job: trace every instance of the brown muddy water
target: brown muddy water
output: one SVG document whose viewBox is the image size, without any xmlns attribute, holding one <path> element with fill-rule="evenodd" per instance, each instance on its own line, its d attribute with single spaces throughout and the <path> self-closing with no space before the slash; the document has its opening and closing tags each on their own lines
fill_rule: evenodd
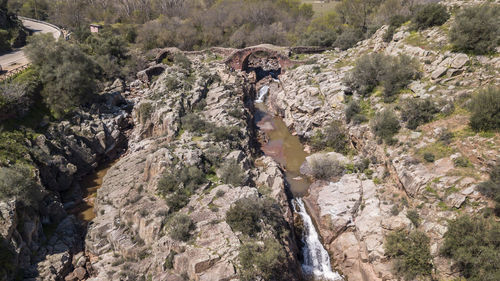
<svg viewBox="0 0 500 281">
<path fill-rule="evenodd" d="M 98 166 L 98 168 L 92 173 L 86 176 L 80 181 L 80 185 L 83 193 L 83 198 L 82 202 L 73 208 L 70 212 L 76 216 L 79 220 L 86 224 L 95 218 L 94 208 L 94 204 L 95 198 L 97 194 L 97 190 L 102 186 L 103 179 L 107 172 L 119 159 L 112 161 L 106 162 Z"/>
<path fill-rule="evenodd" d="M 267 110 L 266 106 L 262 103 L 255 103 L 256 110 L 255 117 L 256 123 L 260 130 L 264 132 L 267 137 L 267 141 L 261 140 L 262 150 L 264 154 L 272 157 L 285 168 L 285 175 L 291 191 L 294 197 L 301 197 L 306 195 L 310 184 L 309 180 L 301 175 L 300 168 L 305 159 L 309 154 L 305 152 L 302 144 L 297 136 L 292 135 L 282 119 L 279 117 L 271 115 Z"/>
</svg>

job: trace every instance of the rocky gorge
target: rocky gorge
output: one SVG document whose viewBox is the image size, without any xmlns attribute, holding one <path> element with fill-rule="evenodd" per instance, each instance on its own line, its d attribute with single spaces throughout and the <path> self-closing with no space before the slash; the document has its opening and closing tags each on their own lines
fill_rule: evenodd
<svg viewBox="0 0 500 281">
<path fill-rule="evenodd" d="M 313 227 L 330 262 L 324 277 L 330 280 L 386 280 L 400 280 L 393 270 L 393 261 L 386 254 L 386 236 L 394 230 L 420 230 L 429 237 L 434 280 L 452 280 L 460 276 L 454 261 L 440 255 L 449 220 L 463 214 L 476 214 L 492 206 L 492 202 L 477 191 L 477 185 L 486 179 L 488 170 L 498 163 L 500 137 L 498 133 L 474 133 L 468 127 L 467 103 L 479 88 L 500 84 L 500 58 L 496 56 L 479 56 L 449 51 L 446 34 L 449 22 L 441 27 L 433 27 L 416 33 L 403 24 L 388 43 L 383 40 L 387 25 L 349 50 L 318 50 L 261 45 L 243 49 L 215 48 L 187 53 L 174 48 L 153 50 L 148 68 L 138 73 L 134 82 L 116 81 L 100 94 L 100 100 L 80 111 L 69 121 L 43 124 L 47 132 L 25 140 L 30 150 L 26 157 L 35 167 L 41 201 L 38 212 L 22 207 L 14 200 L 0 203 L 0 234 L 14 253 L 15 267 L 24 269 L 22 278 L 30 280 L 308 280 L 304 269 L 307 228 Z M 360 57 L 371 52 L 394 56 L 405 54 L 417 61 L 421 75 L 400 92 L 396 102 L 386 102 L 377 87 L 371 96 L 363 97 L 344 82 Z M 371 127 L 375 114 L 392 107 L 401 116 L 400 101 L 415 99 L 431 99 L 438 109 L 435 119 L 414 129 L 402 128 L 391 145 L 377 139 Z M 314 141 L 332 121 L 346 132 L 346 150 L 342 152 L 315 148 Z M 94 197 L 84 198 L 80 185 L 82 178 L 101 169 L 103 163 L 115 160 L 106 172 Z M 352 100 L 358 101 L 367 120 L 359 122 L 346 122 L 346 109 Z M 331 177 L 320 177 L 315 170 L 319 161 L 333 163 L 342 168 Z M 92 202 L 94 218 L 83 224 L 77 217 L 83 199 Z M 234 215 L 254 230 L 235 224 L 230 214 Z M 425 159 L 427 153 L 433 154 L 432 162 Z M 411 215 L 412 211 L 419 214 L 415 222 Z M 446 132 L 454 135 L 443 141 Z M 255 210 L 238 209 L 242 205 Z"/>
</svg>

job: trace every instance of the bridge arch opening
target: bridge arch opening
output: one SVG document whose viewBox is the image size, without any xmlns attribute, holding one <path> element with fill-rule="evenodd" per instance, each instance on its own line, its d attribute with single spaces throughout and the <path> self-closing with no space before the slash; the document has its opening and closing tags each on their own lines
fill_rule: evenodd
<svg viewBox="0 0 500 281">
<path fill-rule="evenodd" d="M 276 80 L 281 73 L 282 67 L 279 59 L 277 55 L 267 51 L 262 50 L 258 50 L 248 54 L 243 60 L 242 65 L 242 70 L 248 72 L 255 72 L 256 76 L 256 80 L 258 81 L 268 76 L 270 76 Z"/>
</svg>

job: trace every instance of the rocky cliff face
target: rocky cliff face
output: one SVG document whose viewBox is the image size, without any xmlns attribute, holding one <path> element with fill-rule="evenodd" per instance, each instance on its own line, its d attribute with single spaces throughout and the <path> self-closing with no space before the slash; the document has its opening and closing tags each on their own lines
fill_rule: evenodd
<svg viewBox="0 0 500 281">
<path fill-rule="evenodd" d="M 475 186 L 486 178 L 486 172 L 497 160 L 499 145 L 499 135 L 485 136 L 466 133 L 468 120 L 466 113 L 454 108 L 453 103 L 466 100 L 479 88 L 499 84 L 500 59 L 496 57 L 474 56 L 447 51 L 446 23 L 444 27 L 431 28 L 419 33 L 419 42 L 403 25 L 388 44 L 381 39 L 387 28 L 380 29 L 369 39 L 346 51 L 328 51 L 322 54 L 307 56 L 308 64 L 291 69 L 280 76 L 281 87 L 271 92 L 266 104 L 277 114 L 282 116 L 287 126 L 303 139 L 308 140 L 330 120 L 345 120 L 346 97 L 352 95 L 352 89 L 347 88 L 343 82 L 344 76 L 353 68 L 355 60 L 364 54 L 378 52 L 390 55 L 406 54 L 418 60 L 423 74 L 422 78 L 411 83 L 408 91 L 401 94 L 400 99 L 412 97 L 431 98 L 438 102 L 442 118 L 421 126 L 416 130 L 402 129 L 397 136 L 398 144 L 391 147 L 378 143 L 370 128 L 370 123 L 348 124 L 348 134 L 356 156 L 347 158 L 341 155 L 332 156 L 353 166 L 364 158 L 369 160 L 368 173 L 359 172 L 345 175 L 334 182 L 317 181 L 310 187 L 310 193 L 305 200 L 316 221 L 325 245 L 332 255 L 335 266 L 351 280 L 397 280 L 391 271 L 392 263 L 384 255 L 385 235 L 393 230 L 416 228 L 405 215 L 408 210 L 417 209 L 421 219 L 418 229 L 426 233 L 431 239 L 431 252 L 436 270 L 434 277 L 448 279 L 457 276 L 450 261 L 439 256 L 439 251 L 447 225 L 447 219 L 455 218 L 459 213 L 475 213 L 488 206 L 488 202 L 475 191 Z M 363 105 L 365 114 L 371 116 L 386 106 L 378 95 L 371 95 Z M 439 139 L 443 132 L 451 132 L 456 136 L 446 145 L 440 144 Z M 422 157 L 424 151 L 430 151 L 439 155 L 433 163 L 425 162 Z M 460 167 L 455 160 L 462 157 L 469 159 L 472 164 L 467 167 Z M 359 98 L 355 93 L 353 99 Z"/>
<path fill-rule="evenodd" d="M 236 280 L 241 267 L 238 256 L 247 236 L 233 230 L 226 221 L 226 212 L 238 200 L 244 198 L 271 198 L 279 204 L 280 215 L 286 222 L 286 232 L 279 243 L 287 253 L 282 275 L 289 276 L 289 280 L 299 280 L 301 275 L 293 229 L 293 219 L 285 188 L 284 176 L 279 166 L 272 159 L 265 157 L 258 158 L 252 113 L 253 105 L 253 89 L 245 74 L 231 73 L 221 61 L 206 62 L 212 59 L 209 53 L 189 54 L 192 65 L 161 65 L 164 71 L 151 77 L 152 81 L 133 82 L 133 91 L 138 97 L 133 114 L 136 125 L 130 137 L 129 148 L 126 154 L 107 174 L 96 200 L 96 217 L 90 225 L 86 239 L 86 248 L 94 275 L 91 280 L 119 280 L 144 276 L 153 280 Z M 203 170 L 207 179 L 190 194 L 183 207 L 174 209 L 174 204 L 168 200 L 175 192 L 163 194 L 159 191 L 159 182 L 164 174 L 177 173 L 183 167 L 196 167 Z M 194 224 L 190 239 L 183 241 L 173 235 L 172 217 L 181 214 L 187 215 Z M 203 124 L 192 130 L 194 116 Z M 226 180 L 230 174 L 242 178 L 238 181 Z M 269 235 L 264 230 L 260 235 L 262 240 Z M 223 163 L 233 163 L 230 167 Z"/>
<path fill-rule="evenodd" d="M 6 244 L 8 250 L 13 252 L 13 259 L 7 262 L 18 271 L 17 276 L 39 280 L 60 280 L 73 269 L 73 255 L 83 250 L 82 236 L 85 232 L 80 223 L 69 211 L 82 201 L 82 193 L 79 183 L 81 177 L 90 173 L 106 158 L 112 158 L 126 147 L 127 138 L 124 133 L 130 128 L 128 106 L 120 94 L 122 90 L 115 87 L 100 96 L 99 106 L 78 112 L 70 121 L 49 124 L 44 122 L 39 125 L 46 127 L 46 132 L 30 140 L 25 139 L 27 152 L 24 159 L 34 167 L 38 187 L 36 204 L 26 206 L 19 202 L 25 198 L 19 198 L 0 203 L 0 233 Z M 9 279 L 13 276 L 3 276 L 2 278 Z"/>
</svg>

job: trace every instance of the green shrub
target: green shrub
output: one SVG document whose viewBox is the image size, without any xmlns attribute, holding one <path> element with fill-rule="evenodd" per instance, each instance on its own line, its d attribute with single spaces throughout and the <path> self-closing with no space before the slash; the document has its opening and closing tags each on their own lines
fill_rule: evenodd
<svg viewBox="0 0 500 281">
<path fill-rule="evenodd" d="M 364 55 L 357 60 L 354 68 L 346 77 L 344 81 L 347 85 L 356 90 L 363 96 L 367 96 L 370 95 L 374 88 L 379 84 L 380 78 L 383 74 L 383 72 L 386 67 L 386 56 L 382 54 L 376 53 L 371 53 L 373 54 Z"/>
<path fill-rule="evenodd" d="M 430 239 L 423 232 L 417 231 L 413 231 L 409 233 L 403 230 L 395 231 L 387 235 L 385 246 L 385 253 L 389 258 L 394 259 L 393 266 L 395 272 L 406 280 L 413 280 L 417 277 L 426 277 L 430 276 L 433 268 L 432 261 L 432 257 L 430 253 Z"/>
<path fill-rule="evenodd" d="M 401 55 L 397 57 L 389 56 L 377 53 L 372 53 L 363 56 L 357 60 L 354 68 L 346 77 L 344 81 L 347 85 L 357 91 L 361 96 L 368 96 L 376 87 L 380 85 L 384 87 L 383 95 L 386 102 L 390 102 L 394 100 L 397 93 L 408 85 L 411 80 L 418 78 L 420 74 L 418 70 L 416 61 L 410 57 L 405 55 Z"/>
<path fill-rule="evenodd" d="M 415 227 L 419 227 L 420 223 L 420 217 L 417 211 L 415 210 L 408 210 L 406 215 L 408 219 L 412 222 Z"/>
<path fill-rule="evenodd" d="M 441 254 L 454 260 L 462 276 L 471 281 L 492 281 L 497 280 L 500 275 L 500 255 L 497 254 L 500 252 L 500 244 L 498 238 L 499 237 L 500 223 L 492 219 L 487 220 L 480 217 L 471 217 L 467 215 L 456 218 L 449 222 L 448 229 L 444 236 L 444 242 L 441 248 Z"/>
<path fill-rule="evenodd" d="M 25 52 L 32 63 L 33 67 L 38 73 L 43 86 L 42 94 L 45 104 L 49 107 L 56 117 L 61 117 L 75 108 L 89 101 L 97 89 L 97 78 L 99 74 L 99 68 L 92 58 L 85 54 L 79 45 L 70 43 L 64 40 L 55 40 L 52 34 L 43 34 L 41 35 L 32 36 L 29 43 L 26 47 Z"/>
<path fill-rule="evenodd" d="M 377 137 L 382 140 L 389 144 L 393 143 L 393 136 L 399 131 L 400 127 L 399 120 L 391 109 L 386 109 L 377 113 L 374 118 L 372 125 L 372 130 Z"/>
<path fill-rule="evenodd" d="M 344 30 L 343 31 L 337 38 L 334 45 L 342 50 L 346 50 L 352 47 L 357 43 L 362 40 L 364 36 L 363 31 L 357 28 L 348 28 Z"/>
<path fill-rule="evenodd" d="M 418 70 L 417 61 L 406 55 L 400 55 L 397 57 L 389 57 L 388 62 L 383 72 L 381 77 L 379 79 L 380 83 L 384 88 L 383 94 L 385 102 L 390 102 L 394 101 L 396 95 L 402 90 L 408 86 L 411 81 L 420 77 L 420 73 Z"/>
<path fill-rule="evenodd" d="M 384 42 L 388 42 L 392 41 L 394 33 L 395 33 L 396 29 L 400 27 L 401 25 L 407 21 L 407 17 L 402 15 L 394 15 L 396 16 L 392 16 L 389 21 L 389 25 L 387 30 L 383 37 Z"/>
<path fill-rule="evenodd" d="M 205 132 L 206 130 L 206 122 L 200 118 L 197 114 L 193 113 L 189 113 L 181 118 L 182 128 L 191 132 L 200 134 Z"/>
<path fill-rule="evenodd" d="M 152 112 L 153 114 L 153 107 L 151 103 L 147 102 L 143 103 L 140 103 L 138 111 L 139 115 L 139 119 L 141 123 L 141 124 L 145 124 L 147 120 L 149 120 L 151 117 Z"/>
<path fill-rule="evenodd" d="M 288 270 L 286 267 L 286 254 L 281 244 L 275 239 L 265 239 L 263 245 L 252 242 L 243 243 L 240 249 L 239 256 L 238 256 L 241 267 L 240 276 L 242 280 L 277 280 L 275 281 L 284 280 L 290 280 L 286 273 Z"/>
<path fill-rule="evenodd" d="M 435 160 L 435 155 L 433 153 L 429 152 L 425 152 L 423 156 L 424 160 L 428 162 L 434 162 Z"/>
<path fill-rule="evenodd" d="M 456 50 L 466 52 L 471 52 L 477 54 L 485 54 L 493 52 L 499 43 L 500 31 L 499 27 L 500 10 L 500 6 L 496 4 L 492 4 L 490 5 L 475 5 L 465 8 L 458 13 L 452 26 L 449 34 L 450 40 Z"/>
<path fill-rule="evenodd" d="M 175 64 L 186 70 L 190 70 L 191 68 L 191 61 L 183 54 L 179 52 L 174 54 L 173 59 Z"/>
<path fill-rule="evenodd" d="M 367 120 L 366 116 L 361 113 L 362 111 L 361 107 L 358 101 L 352 100 L 354 101 L 349 102 L 347 105 L 345 110 L 346 120 L 347 123 L 351 123 L 351 121 L 355 124 L 360 124 L 366 121 L 368 121 Z"/>
<path fill-rule="evenodd" d="M 406 127 L 414 131 L 419 125 L 424 124 L 431 121 L 436 113 L 440 112 L 439 111 L 436 105 L 429 99 L 423 99 L 425 100 L 417 99 L 406 99 L 402 104 L 401 117 L 404 122 L 407 122 Z"/>
<path fill-rule="evenodd" d="M 500 164 L 498 164 L 490 171 L 489 176 L 490 176 L 489 180 L 481 183 L 477 187 L 477 189 L 480 193 L 489 198 L 495 200 L 496 204 L 494 211 L 496 215 L 500 217 Z"/>
<path fill-rule="evenodd" d="M 229 224 L 233 231 L 239 231 L 246 235 L 253 236 L 257 233 L 260 232 L 261 228 L 259 221 L 261 220 L 262 212 L 261 206 L 256 198 L 244 198 L 235 202 L 226 213 L 226 222 Z"/>
<path fill-rule="evenodd" d="M 232 160 L 227 161 L 221 166 L 220 171 L 220 178 L 224 183 L 229 184 L 235 186 L 240 186 L 244 184 L 245 178 L 245 173 L 236 160 L 232 159 Z"/>
<path fill-rule="evenodd" d="M 157 192 L 164 197 L 166 202 L 170 209 L 170 213 L 175 212 L 181 209 L 188 204 L 190 196 L 194 193 L 199 186 L 207 181 L 204 172 L 200 169 L 194 166 L 187 167 L 183 165 L 179 170 L 171 171 L 166 171 L 159 180 L 157 186 Z"/>
<path fill-rule="evenodd" d="M 272 228 L 276 237 L 278 237 L 284 230 L 285 223 L 282 216 L 279 204 L 275 201 L 271 199 L 248 198 L 244 198 L 235 202 L 226 213 L 226 221 L 234 231 L 240 231 L 244 234 L 252 237 L 261 231 L 263 224 Z"/>
<path fill-rule="evenodd" d="M 443 24 L 450 18 L 450 14 L 447 11 L 446 7 L 440 4 L 436 3 L 430 3 L 416 7 L 416 11 L 412 18 L 412 27 L 418 30 L 427 28 L 435 26 L 439 26 Z"/>
<path fill-rule="evenodd" d="M 400 212 L 399 207 L 396 203 L 391 209 L 391 215 L 393 216 L 397 216 L 399 213 Z"/>
<path fill-rule="evenodd" d="M 331 157 L 324 155 L 319 155 L 311 159 L 310 164 L 311 171 L 314 178 L 324 180 L 328 180 L 334 177 L 337 177 L 342 175 L 345 169 L 339 162 Z"/>
<path fill-rule="evenodd" d="M 191 232 L 197 228 L 194 223 L 190 217 L 184 214 L 176 214 L 170 219 L 168 223 L 169 233 L 170 237 L 176 240 L 187 242 L 191 237 Z"/>
<path fill-rule="evenodd" d="M 311 144 L 314 150 L 322 150 L 328 148 L 332 149 L 337 152 L 344 154 L 348 153 L 349 147 L 348 132 L 344 125 L 340 121 L 334 120 L 327 124 L 323 130 L 318 130 L 314 136 L 311 140 Z"/>
<path fill-rule="evenodd" d="M 36 207 L 42 198 L 40 190 L 35 180 L 30 167 L 28 166 L 18 164 L 11 167 L 0 167 L 0 199 L 2 201 L 15 198 L 18 202 L 22 202 L 26 206 L 32 206 Z"/>
<path fill-rule="evenodd" d="M 479 131 L 496 130 L 500 129 L 500 87 L 490 87 L 483 90 L 473 97 L 470 106 L 471 113 L 470 121 L 470 125 L 474 131 Z"/>
<path fill-rule="evenodd" d="M 463 167 L 463 168 L 471 166 L 471 164 L 468 158 L 463 156 L 459 156 L 461 157 L 458 157 L 453 160 L 454 162 L 455 167 Z"/>
<path fill-rule="evenodd" d="M 172 252 L 171 250 L 165 260 L 164 265 L 163 263 L 164 268 L 169 269 L 173 269 L 174 265 L 174 259 L 176 254 L 177 256 L 177 252 L 172 250 Z"/>
</svg>

